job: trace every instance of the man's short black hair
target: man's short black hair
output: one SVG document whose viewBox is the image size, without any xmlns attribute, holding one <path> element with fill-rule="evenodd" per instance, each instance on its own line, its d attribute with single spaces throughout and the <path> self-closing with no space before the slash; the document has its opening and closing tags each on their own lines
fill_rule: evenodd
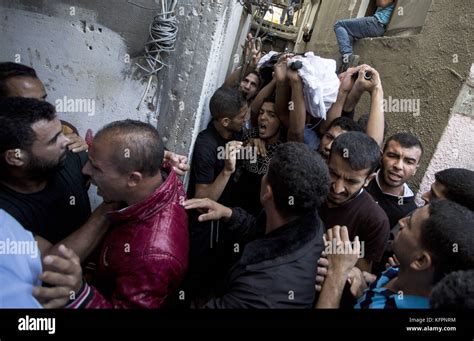
<svg viewBox="0 0 474 341">
<path fill-rule="evenodd" d="M 32 128 L 33 123 L 43 120 L 52 121 L 56 116 L 55 107 L 48 102 L 30 98 L 12 97 L 10 98 L 4 98 L 0 99 L 0 154 L 11 149 L 19 149 L 29 151 L 32 145 L 36 139 L 36 135 Z"/>
<path fill-rule="evenodd" d="M 330 157 L 334 154 L 339 155 L 349 163 L 351 169 L 357 171 L 367 169 L 369 174 L 373 173 L 379 166 L 380 162 L 380 150 L 378 144 L 368 135 L 362 132 L 355 131 L 351 131 L 340 135 L 334 140 L 331 148 Z"/>
<path fill-rule="evenodd" d="M 358 123 L 351 119 L 347 117 L 342 116 L 337 118 L 333 120 L 327 130 L 331 129 L 332 127 L 337 126 L 341 128 L 343 130 L 347 132 L 354 131 L 363 132 L 362 128 Z"/>
<path fill-rule="evenodd" d="M 241 111 L 243 107 L 247 106 L 247 102 L 238 88 L 234 88 L 223 86 L 217 89 L 211 98 L 209 105 L 211 114 L 214 120 L 218 120 L 222 118 L 227 118 L 232 119 L 238 115 Z"/>
<path fill-rule="evenodd" d="M 9 78 L 16 77 L 25 77 L 38 78 L 36 73 L 34 69 L 25 65 L 17 63 L 9 62 L 0 62 L 0 98 L 4 98 L 8 97 L 8 89 L 7 82 Z"/>
<path fill-rule="evenodd" d="M 470 209 L 470 210 L 474 210 L 474 171 L 461 168 L 449 168 L 435 173 L 435 180 L 443 185 L 445 188 L 444 194 L 446 198 Z"/>
<path fill-rule="evenodd" d="M 302 143 L 292 142 L 288 142 L 279 146 L 273 155 L 268 169 L 267 178 L 273 192 L 276 209 L 284 216 L 288 217 L 293 216 L 300 216 L 318 208 L 326 198 L 329 190 L 329 175 L 327 167 L 322 158 L 316 153 L 311 151 L 309 147 Z"/>
<path fill-rule="evenodd" d="M 405 132 L 401 132 L 395 134 L 390 137 L 389 137 L 384 146 L 383 151 L 385 152 L 386 148 L 387 148 L 390 141 L 395 141 L 399 143 L 403 148 L 409 148 L 416 147 L 420 149 L 422 153 L 420 154 L 423 155 L 424 150 L 422 145 L 419 139 L 415 136 L 411 134 Z"/>
<path fill-rule="evenodd" d="M 470 269 L 474 268 L 474 243 L 473 232 L 474 212 L 463 206 L 449 200 L 440 200 L 429 203 L 429 218 L 424 221 L 421 228 L 420 239 L 422 247 L 431 252 L 434 269 L 434 275 L 433 284 L 435 284 L 447 274 L 453 271 Z"/>
<path fill-rule="evenodd" d="M 117 170 L 122 174 L 128 174 L 135 171 L 139 172 L 146 176 L 155 176 L 160 170 L 162 165 L 164 154 L 164 147 L 163 142 L 157 130 L 152 125 L 140 121 L 127 119 L 128 120 L 116 121 L 108 124 L 101 129 L 96 135 L 93 144 L 105 136 L 111 138 L 115 147 L 112 157 L 117 167 Z"/>
<path fill-rule="evenodd" d="M 469 270 L 453 272 L 447 275 L 439 282 L 436 285 L 433 289 L 430 296 L 430 307 L 436 309 L 474 309 L 474 269 Z"/>
</svg>

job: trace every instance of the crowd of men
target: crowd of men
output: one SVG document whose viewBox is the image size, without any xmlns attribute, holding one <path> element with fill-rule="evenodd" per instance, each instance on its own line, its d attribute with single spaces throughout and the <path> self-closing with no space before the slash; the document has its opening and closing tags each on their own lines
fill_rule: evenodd
<svg viewBox="0 0 474 341">
<path fill-rule="evenodd" d="M 474 170 L 451 168 L 437 172 L 430 191 L 422 196 L 426 205 L 418 207 L 410 185 L 423 157 L 423 145 L 414 134 L 399 131 L 386 138 L 382 80 L 377 70 L 366 64 L 346 68 L 339 76 L 340 84 L 336 102 L 329 108 L 326 119 L 316 119 L 307 113 L 300 73 L 288 67 L 289 54 L 282 54 L 274 67 L 273 78 L 265 84 L 257 70 L 257 54 L 240 80 L 241 69 L 235 70 L 209 100 L 211 120 L 195 141 L 191 166 L 185 157 L 167 150 L 155 126 L 130 119 L 105 124 L 87 144 L 70 123 L 59 120 L 54 106 L 47 102 L 45 87 L 31 67 L 9 62 L 0 63 L 0 240 L 4 248 L 0 258 L 0 307 L 31 308 L 297 308 L 443 308 L 457 306 L 473 307 L 474 238 L 472 231 L 474 219 Z M 355 115 L 356 104 L 366 91 L 371 97 L 369 115 Z M 88 194 L 90 184 L 96 186 L 104 202 L 92 212 Z M 11 251 L 20 244 L 37 246 L 29 254 Z M 190 181 L 186 192 L 180 177 L 190 171 Z"/>
</svg>

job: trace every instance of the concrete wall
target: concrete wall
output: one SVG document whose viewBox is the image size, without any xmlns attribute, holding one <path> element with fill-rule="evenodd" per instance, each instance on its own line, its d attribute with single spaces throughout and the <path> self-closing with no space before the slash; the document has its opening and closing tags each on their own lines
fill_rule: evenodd
<svg viewBox="0 0 474 341">
<path fill-rule="evenodd" d="M 420 100 L 420 113 L 387 111 L 386 116 L 389 126 L 389 134 L 404 131 L 413 133 L 421 139 L 426 151 L 419 170 L 411 184 L 417 189 L 445 129 L 453 106 L 463 83 L 467 76 L 473 59 L 474 36 L 472 35 L 473 27 L 473 5 L 471 0 L 434 0 L 429 11 L 422 30 L 420 34 L 407 37 L 398 37 L 366 38 L 355 43 L 355 53 L 360 55 L 361 62 L 374 66 L 381 74 L 384 87 L 384 95 L 387 100 Z M 339 58 L 338 48 L 333 28 L 335 21 L 343 18 L 356 17 L 363 1 L 357 0 L 354 6 L 354 1 L 340 0 L 322 0 L 311 41 L 306 46 L 306 50 L 311 50 L 324 57 L 331 58 Z M 369 97 L 364 95 L 358 108 L 359 115 L 369 111 Z M 474 138 L 471 134 L 464 139 Z"/>
<path fill-rule="evenodd" d="M 157 5 L 154 0 L 116 0 L 100 1 L 84 0 L 70 1 L 66 0 L 56 1 L 23 0 L 19 1 L 0 0 L 0 60 L 20 62 L 34 67 L 47 88 L 49 102 L 54 104 L 59 98 L 95 100 L 95 112 L 61 112 L 60 117 L 75 125 L 82 136 L 90 127 L 94 132 L 110 121 L 130 118 L 148 121 L 157 126 L 169 149 L 188 155 L 192 147 L 191 143 L 199 131 L 209 118 L 208 101 L 214 90 L 224 81 L 239 31 L 243 29 L 242 7 L 233 0 L 210 0 L 204 1 L 180 0 L 176 9 L 179 30 L 175 50 L 166 61 L 170 66 L 160 72 L 157 83 L 153 83 L 139 109 L 136 108 L 146 88 L 146 80 L 135 65 L 136 58 L 141 55 L 148 37 L 148 28 Z M 156 111 L 147 105 L 157 88 L 158 106 Z"/>
<path fill-rule="evenodd" d="M 447 125 L 438 144 L 435 152 L 423 177 L 417 199 L 421 203 L 421 195 L 430 189 L 431 184 L 435 181 L 434 174 L 439 171 L 448 168 L 466 168 L 474 171 L 474 64 L 472 64 L 469 77 L 462 88 L 456 101 Z"/>
</svg>

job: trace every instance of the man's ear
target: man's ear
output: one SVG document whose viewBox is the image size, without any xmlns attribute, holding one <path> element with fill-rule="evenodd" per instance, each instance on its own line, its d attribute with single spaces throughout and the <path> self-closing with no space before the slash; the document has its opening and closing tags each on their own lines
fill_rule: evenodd
<svg viewBox="0 0 474 341">
<path fill-rule="evenodd" d="M 19 167 L 23 166 L 25 163 L 26 156 L 26 152 L 25 151 L 18 148 L 16 149 L 12 149 L 8 150 L 3 154 L 6 164 L 10 166 Z"/>
<path fill-rule="evenodd" d="M 269 201 L 273 200 L 273 191 L 270 185 L 267 183 L 264 187 L 264 191 L 262 197 L 263 201 Z"/>
<path fill-rule="evenodd" d="M 415 270 L 420 271 L 426 270 L 432 266 L 433 264 L 432 258 L 430 253 L 424 250 L 422 250 L 417 256 L 415 260 L 411 262 L 410 267 Z"/>
<path fill-rule="evenodd" d="M 370 182 L 376 175 L 375 171 L 374 173 L 370 174 L 366 179 L 364 183 L 364 187 L 367 187 Z"/>
<path fill-rule="evenodd" d="M 220 119 L 220 121 L 221 125 L 227 128 L 229 125 L 231 120 L 227 117 Z"/>
<path fill-rule="evenodd" d="M 417 171 L 421 164 L 421 162 L 420 160 L 416 166 L 415 170 L 414 170 L 412 175 L 415 175 Z"/>
<path fill-rule="evenodd" d="M 143 179 L 143 175 L 139 172 L 135 171 L 135 172 L 130 173 L 127 181 L 127 185 L 130 187 L 135 187 L 139 185 L 139 184 Z"/>
</svg>

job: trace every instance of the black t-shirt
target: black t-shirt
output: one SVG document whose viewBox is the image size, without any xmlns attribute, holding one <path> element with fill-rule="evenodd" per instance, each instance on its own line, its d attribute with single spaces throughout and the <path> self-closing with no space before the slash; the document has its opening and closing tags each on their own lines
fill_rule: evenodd
<svg viewBox="0 0 474 341">
<path fill-rule="evenodd" d="M 87 160 L 87 152 L 75 153 L 68 151 L 63 167 L 54 174 L 48 181 L 44 189 L 38 192 L 29 194 L 19 193 L 5 186 L 0 183 L 0 207 L 11 215 L 26 229 L 44 238 L 54 244 L 65 238 L 84 224 L 91 214 L 91 208 L 86 186 L 87 178 L 81 171 Z"/>
<path fill-rule="evenodd" d="M 188 197 L 193 198 L 195 194 L 195 188 L 196 184 L 212 184 L 224 168 L 225 164 L 225 160 L 222 158 L 218 158 L 219 152 L 220 150 L 224 150 L 226 143 L 233 140 L 241 141 L 242 137 L 241 133 L 234 133 L 232 140 L 227 140 L 222 138 L 214 126 L 213 121 L 211 121 L 206 129 L 199 133 L 195 143 L 192 161 L 190 180 L 188 191 Z M 230 185 L 233 175 L 232 175 L 227 184 L 218 201 L 220 204 L 227 205 L 231 202 L 230 197 Z"/>
<path fill-rule="evenodd" d="M 363 243 L 364 259 L 371 260 L 379 263 L 385 250 L 390 231 L 388 219 L 384 211 L 379 207 L 368 193 L 364 190 L 359 195 L 348 203 L 340 206 L 329 208 L 326 203 L 320 208 L 320 215 L 327 229 L 331 228 L 335 225 L 347 226 L 351 242 L 357 234 L 360 240 Z"/>
<path fill-rule="evenodd" d="M 399 197 L 390 195 L 383 193 L 378 184 L 375 178 L 369 183 L 366 189 L 373 198 L 378 205 L 384 210 L 387 215 L 389 220 L 390 228 L 393 228 L 398 222 L 402 218 L 406 216 L 411 212 L 417 208 L 414 196 L 406 197 Z"/>
<path fill-rule="evenodd" d="M 260 198 L 261 180 L 267 172 L 272 156 L 281 143 L 283 143 L 281 138 L 275 143 L 266 145 L 267 153 L 265 157 L 258 155 L 255 160 L 247 159 L 242 160 L 237 168 L 233 178 L 231 190 L 232 194 L 232 198 L 231 207 L 240 207 L 249 213 L 256 216 L 263 208 L 260 202 Z M 254 128 L 247 131 L 244 135 L 244 141 L 247 141 L 252 138 L 259 138 L 258 128 Z"/>
</svg>

